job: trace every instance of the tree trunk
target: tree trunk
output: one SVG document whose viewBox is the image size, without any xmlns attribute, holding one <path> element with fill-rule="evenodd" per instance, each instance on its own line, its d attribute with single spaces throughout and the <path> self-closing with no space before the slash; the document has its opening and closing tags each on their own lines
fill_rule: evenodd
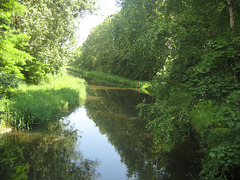
<svg viewBox="0 0 240 180">
<path fill-rule="evenodd" d="M 235 23 L 235 18 L 233 9 L 232 0 L 227 0 L 228 4 L 230 19 L 230 27 L 233 28 Z"/>
</svg>

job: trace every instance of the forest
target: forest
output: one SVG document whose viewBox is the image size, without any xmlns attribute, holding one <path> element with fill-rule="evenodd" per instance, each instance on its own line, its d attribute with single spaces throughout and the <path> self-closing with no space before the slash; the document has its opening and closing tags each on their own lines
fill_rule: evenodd
<svg viewBox="0 0 240 180">
<path fill-rule="evenodd" d="M 74 20 L 81 17 L 86 13 L 92 13 L 95 9 L 95 0 L 1 0 L 0 7 L 0 110 L 4 112 L 4 102 L 16 96 L 13 91 L 22 83 L 33 84 L 37 85 L 47 81 L 57 74 L 63 74 L 68 64 L 82 70 L 98 72 L 122 76 L 133 80 L 144 81 L 149 81 L 154 92 L 155 102 L 150 104 L 143 103 L 138 105 L 139 116 L 147 123 L 146 128 L 153 133 L 156 148 L 165 151 L 170 151 L 177 142 L 183 141 L 193 132 L 197 135 L 202 157 L 199 179 L 240 179 L 240 173 L 240 81 L 240 0 L 120 0 L 116 1 L 121 10 L 117 13 L 109 17 L 93 29 L 85 42 L 74 50 L 75 32 L 76 25 Z M 162 142 L 168 145 L 163 147 Z"/>
</svg>

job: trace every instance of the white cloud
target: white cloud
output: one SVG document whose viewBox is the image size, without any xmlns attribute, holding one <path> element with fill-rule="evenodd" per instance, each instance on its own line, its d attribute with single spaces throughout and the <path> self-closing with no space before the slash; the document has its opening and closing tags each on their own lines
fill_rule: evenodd
<svg viewBox="0 0 240 180">
<path fill-rule="evenodd" d="M 80 24 L 78 29 L 76 33 L 77 33 L 77 37 L 78 45 L 81 45 L 87 38 L 91 29 L 102 22 L 104 19 L 120 10 L 120 8 L 116 6 L 116 4 L 115 0 L 98 0 L 97 3 L 97 4 L 100 8 L 98 11 L 93 14 L 95 15 L 86 15 L 85 18 L 79 20 Z"/>
</svg>

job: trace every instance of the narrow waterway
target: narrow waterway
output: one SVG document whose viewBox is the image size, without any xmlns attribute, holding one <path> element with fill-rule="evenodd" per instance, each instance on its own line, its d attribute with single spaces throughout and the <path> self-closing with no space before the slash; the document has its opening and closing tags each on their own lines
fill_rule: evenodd
<svg viewBox="0 0 240 180">
<path fill-rule="evenodd" d="M 181 143 L 170 152 L 162 152 L 156 149 L 153 142 L 152 134 L 148 132 L 145 127 L 145 122 L 137 117 L 136 105 L 140 103 L 148 103 L 152 101 L 151 97 L 145 94 L 141 94 L 136 90 L 125 88 L 114 87 L 93 81 L 89 81 L 89 87 L 87 99 L 83 107 L 78 107 L 69 115 L 60 119 L 59 121 L 52 122 L 45 126 L 38 125 L 32 132 L 25 132 L 15 131 L 7 134 L 1 135 L 0 142 L 0 179 L 87 179 L 116 180 L 139 179 L 143 180 L 166 179 L 190 179 L 197 174 L 198 160 L 195 153 L 198 147 L 191 139 Z"/>
<path fill-rule="evenodd" d="M 78 126 L 82 135 L 80 147 L 82 153 L 84 157 L 89 158 L 98 162 L 98 166 L 96 169 L 100 174 L 99 179 L 112 179 L 116 180 L 129 179 L 133 179 L 138 176 L 138 173 L 152 174 L 154 169 L 148 172 L 144 170 L 144 166 L 148 166 L 146 157 L 149 152 L 146 148 L 153 148 L 152 138 L 145 128 L 145 123 L 140 121 L 137 116 L 137 111 L 134 107 L 140 102 L 147 101 L 150 97 L 139 93 L 134 90 L 123 88 L 119 88 L 96 85 L 90 85 L 89 95 L 84 106 L 78 109 L 67 118 L 71 119 L 71 122 Z M 136 167 L 140 169 L 134 169 L 133 167 Z"/>
</svg>

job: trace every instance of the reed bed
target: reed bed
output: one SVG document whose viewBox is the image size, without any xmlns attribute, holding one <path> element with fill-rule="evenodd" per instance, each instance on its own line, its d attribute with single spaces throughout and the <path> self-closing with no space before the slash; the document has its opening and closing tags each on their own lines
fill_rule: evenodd
<svg viewBox="0 0 240 180">
<path fill-rule="evenodd" d="M 5 122 L 9 125 L 16 128 L 26 129 L 30 127 L 31 124 L 38 123 L 43 123 L 55 117 L 59 117 L 60 114 L 67 112 L 72 108 L 78 105 L 78 106 L 83 105 L 86 97 L 86 83 L 83 79 L 77 78 L 69 75 L 65 75 L 61 77 L 56 77 L 52 78 L 49 82 L 39 85 L 20 85 L 18 89 L 14 90 L 10 99 L 7 105 L 6 112 Z"/>
</svg>

